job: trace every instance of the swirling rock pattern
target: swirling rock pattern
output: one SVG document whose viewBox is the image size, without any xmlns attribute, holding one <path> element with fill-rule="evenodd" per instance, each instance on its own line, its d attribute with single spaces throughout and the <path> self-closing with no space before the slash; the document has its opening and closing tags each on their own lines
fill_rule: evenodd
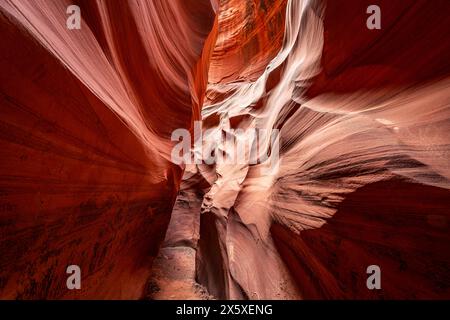
<svg viewBox="0 0 450 320">
<path fill-rule="evenodd" d="M 308 1 L 287 1 L 285 9 L 274 0 L 268 7 L 286 11 L 286 17 L 277 28 L 284 27 L 283 41 L 268 41 L 272 46 L 260 51 L 269 53 L 266 60 L 244 45 L 239 48 L 242 57 L 253 56 L 255 62 L 237 72 L 231 67 L 226 71 L 216 62 L 210 65 L 206 100 L 202 109 L 203 121 L 218 131 L 227 132 L 232 128 L 281 129 L 279 169 L 271 175 L 261 175 L 261 165 L 216 165 L 217 177 L 204 199 L 197 259 L 197 278 L 215 297 L 236 299 L 359 298 L 441 298 L 450 296 L 449 267 L 449 139 L 449 42 L 443 40 L 449 24 L 444 14 L 436 14 L 436 4 L 443 13 L 448 6 L 446 2 L 380 3 L 383 13 L 383 29 L 374 31 L 366 28 L 364 11 L 371 3 L 362 1 L 331 1 L 327 3 Z M 238 36 L 227 28 L 219 29 L 217 51 L 223 61 L 233 61 L 236 52 L 223 50 L 223 43 L 247 43 L 247 34 L 265 33 L 267 29 L 249 22 L 253 19 L 249 13 L 247 27 Z M 383 274 L 383 290 L 368 290 L 366 268 L 373 264 L 380 266 Z M 228 25 L 244 24 L 225 0 L 218 15 Z M 422 30 L 416 31 L 419 22 Z"/>
<path fill-rule="evenodd" d="M 450 298 L 450 82 L 449 1 L 376 0 L 382 11 L 382 29 L 366 29 L 368 0 L 325 1 L 305 0 L 189 0 L 77 1 L 83 17 L 81 30 L 68 30 L 65 24 L 68 1 L 0 0 L 1 49 L 0 108 L 0 298 L 15 299 L 101 298 L 202 299 L 385 299 Z M 234 129 L 280 130 L 278 159 L 266 140 L 257 146 L 269 158 L 259 163 L 176 165 L 171 160 L 171 133 L 180 127 L 192 130 L 197 119 L 209 133 L 230 134 L 236 139 L 253 139 Z M 71 264 L 81 265 L 83 279 L 82 290 L 67 291 L 65 267 Z M 374 264 L 381 267 L 382 290 L 368 290 L 366 267 Z M 233 151 L 220 144 L 220 151 L 228 155 Z"/>
<path fill-rule="evenodd" d="M 1 199 L 0 232 L 0 297 L 26 299 L 85 298 L 140 298 L 151 272 L 151 265 L 165 234 L 182 175 L 181 169 L 170 163 L 170 133 L 177 127 L 189 128 L 194 109 L 199 109 L 193 99 L 196 66 L 201 56 L 204 42 L 214 22 L 214 13 L 208 1 L 162 1 L 77 1 L 83 17 L 81 30 L 66 30 L 66 11 L 69 1 L 1 1 L 1 73 L 0 77 L 1 109 L 0 147 L 2 155 L 0 170 Z M 71 264 L 80 265 L 82 272 L 82 289 L 70 291 L 66 287 L 66 267 Z"/>
</svg>

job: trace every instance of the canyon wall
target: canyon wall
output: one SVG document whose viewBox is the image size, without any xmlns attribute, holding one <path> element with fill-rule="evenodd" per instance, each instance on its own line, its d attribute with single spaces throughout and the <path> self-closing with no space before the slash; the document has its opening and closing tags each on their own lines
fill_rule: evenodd
<svg viewBox="0 0 450 320">
<path fill-rule="evenodd" d="M 0 223 L 0 298 L 15 299 L 92 299 L 135 299 L 141 297 L 151 272 L 151 265 L 165 234 L 183 170 L 170 162 L 171 141 L 170 134 L 176 128 L 190 128 L 192 118 L 199 108 L 193 97 L 197 66 L 202 54 L 204 43 L 214 23 L 214 14 L 209 1 L 156 1 L 4 1 L 0 1 L 1 48 L 0 53 L 0 124 L 0 186 L 1 208 Z M 82 290 L 67 290 L 67 265 L 79 265 L 82 273 Z M 81 30 L 66 29 L 66 9 L 71 3 L 81 7 Z"/>
<path fill-rule="evenodd" d="M 450 297 L 449 190 L 450 45 L 444 39 L 450 26 L 446 14 L 450 6 L 444 1 L 377 2 L 382 11 L 382 29 L 373 31 L 366 27 L 368 1 L 222 1 L 218 14 L 219 31 L 209 70 L 209 82 L 202 114 L 205 135 L 230 135 L 236 139 L 250 139 L 270 156 L 256 164 L 221 163 L 213 165 L 217 177 L 204 197 L 200 219 L 200 237 L 197 252 L 197 280 L 217 298 L 235 299 L 362 298 L 366 299 L 439 298 Z M 266 141 L 258 141 L 235 129 L 280 130 L 278 159 L 273 153 L 273 146 Z M 369 290 L 366 285 L 367 269 L 371 265 L 380 266 L 383 290 Z M 234 152 L 219 142 L 217 150 L 232 158 Z M 216 145 L 213 137 L 207 144 Z"/>
<path fill-rule="evenodd" d="M 418 299 L 450 299 L 450 81 L 449 2 L 445 0 L 370 1 L 366 0 L 172 0 L 94 1 L 0 0 L 0 105 L 0 299 Z M 189 153 L 200 162 L 177 164 L 174 160 L 172 134 L 178 128 L 192 133 Z M 66 289 L 66 266 L 79 265 L 82 271 L 82 290 Z M 82 19 L 81 30 L 66 28 L 67 7 L 72 4 L 80 6 Z M 381 8 L 381 29 L 367 29 L 367 6 L 375 4 Z M 369 290 L 366 285 L 369 265 L 380 266 L 381 290 Z M 213 158 L 224 160 L 206 164 L 204 149 L 213 150 Z M 251 149 L 236 150 L 230 141 L 245 141 Z M 257 135 L 265 131 L 276 135 Z"/>
</svg>

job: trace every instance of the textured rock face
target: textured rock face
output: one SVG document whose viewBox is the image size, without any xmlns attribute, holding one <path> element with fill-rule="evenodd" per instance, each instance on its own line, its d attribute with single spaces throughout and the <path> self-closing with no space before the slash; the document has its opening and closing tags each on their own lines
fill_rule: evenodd
<svg viewBox="0 0 450 320">
<path fill-rule="evenodd" d="M 373 1 L 239 0 L 194 0 L 78 1 L 83 17 L 81 30 L 68 30 L 65 24 L 68 1 L 4 1 L 0 1 L 1 45 L 0 108 L 0 298 L 303 299 L 381 299 L 450 298 L 450 42 L 446 41 L 450 23 L 447 17 L 450 7 L 448 0 L 376 1 L 382 11 L 382 30 L 366 29 L 366 9 Z M 178 128 L 194 129 L 194 120 L 201 120 L 206 138 L 227 135 L 257 147 L 257 163 L 252 162 L 248 151 L 242 152 L 244 162 L 173 165 L 171 133 Z M 82 290 L 69 291 L 66 287 L 66 267 L 72 263 L 82 267 Z M 381 290 L 368 290 L 366 268 L 372 264 L 381 267 Z M 279 145 L 247 134 L 246 130 L 279 130 Z M 225 158 L 231 158 L 235 151 L 221 140 L 206 140 L 206 146 L 215 145 Z"/>
<path fill-rule="evenodd" d="M 450 24 L 444 13 L 450 5 L 442 0 L 432 4 L 426 1 L 378 2 L 382 10 L 382 30 L 370 31 L 360 26 L 366 21 L 360 19 L 360 15 L 371 1 L 328 1 L 324 16 L 324 44 L 321 62 L 322 70 L 308 90 L 306 104 L 312 107 L 322 119 L 335 113 L 355 111 L 382 124 L 381 132 L 368 123 L 354 131 L 347 128 L 356 126 L 350 118 L 340 130 L 335 120 L 325 120 L 336 132 L 345 132 L 358 135 L 338 138 L 325 148 L 320 148 L 320 153 L 334 152 L 334 157 L 314 165 L 305 175 L 311 181 L 302 195 L 330 208 L 331 216 L 321 228 L 308 228 L 295 234 L 287 231 L 284 219 L 271 226 L 271 233 L 279 251 L 301 288 L 303 298 L 422 299 L 450 298 L 450 281 L 448 274 L 450 264 L 449 229 L 450 210 L 448 185 L 449 169 L 449 112 L 450 98 L 448 88 L 449 65 L 450 43 L 442 40 Z M 379 265 L 382 273 L 382 290 L 367 290 L 365 282 L 367 278 L 366 267 L 373 264 Z M 347 189 L 341 197 L 332 197 L 325 189 L 328 183 L 334 184 L 333 193 L 339 188 Z M 320 188 L 319 197 L 313 192 L 315 184 Z M 364 185 L 354 191 L 353 183 Z"/>
<path fill-rule="evenodd" d="M 244 138 L 231 129 L 280 129 L 280 150 L 278 168 L 268 174 L 262 172 L 266 165 L 215 164 L 217 176 L 203 200 L 197 256 L 197 279 L 215 297 L 236 299 L 359 298 L 426 298 L 449 297 L 449 193 L 449 63 L 450 49 L 448 41 L 441 41 L 450 25 L 444 13 L 449 8 L 446 2 L 382 3 L 383 29 L 374 31 L 366 28 L 366 8 L 372 3 L 361 1 L 331 2 L 327 3 L 300 1 L 222 1 L 218 11 L 218 34 L 209 69 L 209 82 L 202 111 L 203 122 L 207 128 Z M 368 290 L 366 267 L 377 264 L 383 273 L 383 290 Z M 256 18 L 263 8 L 267 9 L 266 19 L 272 22 L 258 24 Z M 283 28 L 283 41 L 275 30 Z M 222 151 L 232 154 L 223 144 Z M 286 18 L 273 18 L 284 13 Z M 263 41 L 268 34 L 274 38 Z"/>
<path fill-rule="evenodd" d="M 373 183 L 359 189 L 347 196 L 331 219 L 322 228 L 307 230 L 295 235 L 280 224 L 273 224 L 271 231 L 279 251 L 302 290 L 305 299 L 440 299 L 449 297 L 449 286 L 448 264 L 450 260 L 448 247 L 449 233 L 448 212 L 450 204 L 447 190 L 399 181 L 390 181 Z M 382 290 L 368 290 L 366 286 L 366 267 L 373 264 L 378 265 L 382 272 Z"/>
<path fill-rule="evenodd" d="M 265 0 L 259 1 L 224 0 L 220 2 L 217 14 L 219 30 L 210 62 L 210 71 L 208 79 L 209 83 L 226 83 L 240 80 L 247 81 L 256 79 L 272 58 L 278 53 L 283 39 L 286 4 L 287 0 Z"/>
<path fill-rule="evenodd" d="M 152 260 L 156 255 L 165 233 L 183 170 L 170 163 L 170 133 L 176 128 L 189 128 L 194 109 L 199 109 L 192 97 L 190 83 L 196 79 L 195 68 L 200 58 L 204 42 L 213 25 L 214 13 L 208 1 L 183 1 L 76 1 L 81 9 L 82 21 L 81 30 L 66 30 L 66 1 L 1 1 L 0 100 L 0 146 L 1 150 L 0 181 L 1 212 L 0 221 L 0 298 L 140 298 L 150 273 Z M 66 289 L 66 267 L 71 264 L 80 265 L 82 272 L 82 289 L 71 291 Z"/>
<path fill-rule="evenodd" d="M 203 197 L 216 177 L 207 175 L 208 171 L 201 172 L 196 166 L 187 166 L 184 172 L 176 202 L 175 202 L 166 236 L 152 269 L 153 273 L 148 285 L 147 294 L 149 298 L 158 300 L 161 299 L 207 299 L 212 298 L 204 288 L 196 282 L 196 257 L 200 233 L 200 214 Z"/>
</svg>

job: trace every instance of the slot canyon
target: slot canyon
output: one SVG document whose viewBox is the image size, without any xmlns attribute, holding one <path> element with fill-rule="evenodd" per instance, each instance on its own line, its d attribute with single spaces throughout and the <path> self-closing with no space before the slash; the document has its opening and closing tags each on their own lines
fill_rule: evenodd
<svg viewBox="0 0 450 320">
<path fill-rule="evenodd" d="M 441 0 L 0 0 L 0 299 L 283 299 L 450 299 L 450 39 L 450 1 Z M 248 130 L 277 130 L 276 146 L 266 139 L 256 140 L 259 162 L 251 162 L 249 153 L 242 152 L 245 162 L 173 163 L 174 131 L 181 128 L 193 134 L 191 154 L 203 154 L 195 148 L 194 126 L 201 122 L 203 135 L 212 137 L 204 143 L 227 158 L 237 151 L 213 137 L 224 135 L 249 142 Z M 381 290 L 369 290 L 366 284 L 368 266 L 377 265 L 381 271 Z M 69 290 L 66 285 L 68 265 L 81 267 L 81 289 Z M 381 29 L 369 29 L 366 24 L 370 4 L 381 8 Z M 81 29 L 68 29 L 66 23 L 70 4 L 80 7 Z"/>
</svg>

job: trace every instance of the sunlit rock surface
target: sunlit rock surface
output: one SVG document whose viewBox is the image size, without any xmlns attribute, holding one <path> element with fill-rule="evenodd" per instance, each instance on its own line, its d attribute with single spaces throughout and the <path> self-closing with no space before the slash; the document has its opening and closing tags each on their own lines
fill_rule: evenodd
<svg viewBox="0 0 450 320">
<path fill-rule="evenodd" d="M 284 7 L 277 1 L 246 1 L 247 7 L 255 10 L 242 22 L 243 9 L 233 10 L 231 1 L 222 1 L 218 25 L 244 25 L 240 33 L 233 32 L 231 27 L 220 29 L 213 58 L 224 60 L 223 64 L 211 59 L 206 99 L 201 112 L 205 126 L 223 132 L 238 128 L 281 129 L 279 168 L 270 174 L 261 174 L 262 165 L 215 165 L 217 177 L 203 201 L 197 259 L 197 279 L 215 297 L 236 299 L 359 298 L 441 298 L 450 296 L 449 196 L 450 66 L 450 45 L 445 39 L 449 24 L 445 13 L 449 7 L 445 1 L 434 3 L 424 1 L 405 3 L 382 1 L 382 30 L 368 30 L 365 25 L 368 2 L 360 1 L 335 2 L 287 1 Z M 254 47 L 247 46 L 249 34 L 265 34 L 269 27 L 251 23 L 263 3 L 268 10 L 285 10 L 285 17 L 276 28 L 284 28 L 283 41 L 268 41 L 268 47 L 258 51 L 263 42 L 255 40 Z M 382 290 L 368 290 L 366 268 L 374 263 L 382 269 Z M 241 56 L 253 61 L 242 68 L 235 60 L 235 43 L 242 44 L 238 51 Z"/>
<path fill-rule="evenodd" d="M 368 0 L 328 1 L 284 0 L 201 0 L 79 1 L 83 18 L 81 31 L 65 29 L 67 1 L 5 1 L 0 1 L 1 63 L 0 192 L 0 298 L 280 299 L 450 299 L 450 43 L 448 39 L 450 3 L 446 0 L 376 1 L 381 9 L 381 31 L 366 28 Z M 260 163 L 254 164 L 246 152 L 243 163 L 173 164 L 171 133 L 178 128 L 194 129 L 194 120 L 201 120 L 205 136 L 226 135 L 258 145 Z M 81 291 L 67 291 L 65 268 L 72 263 L 82 266 L 83 282 Z M 242 130 L 279 130 L 279 153 L 268 140 L 257 141 Z M 380 265 L 382 290 L 369 290 L 366 285 L 368 265 Z M 218 143 L 219 152 L 230 158 L 235 150 L 211 138 L 205 145 Z M 192 154 L 200 154 L 194 145 Z"/>
</svg>

